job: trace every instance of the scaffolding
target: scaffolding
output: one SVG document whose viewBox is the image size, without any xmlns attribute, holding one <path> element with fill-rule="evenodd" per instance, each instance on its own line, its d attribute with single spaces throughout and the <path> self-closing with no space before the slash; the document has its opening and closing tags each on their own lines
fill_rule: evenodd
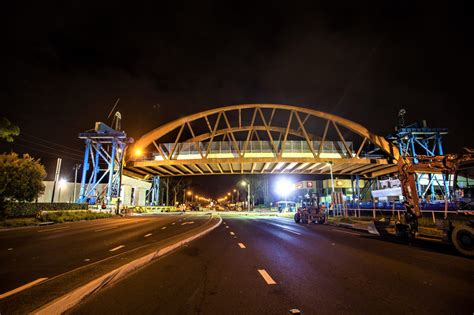
<svg viewBox="0 0 474 315">
<path fill-rule="evenodd" d="M 386 138 L 399 147 L 400 155 L 414 157 L 414 163 L 419 162 L 416 158 L 418 155 L 433 156 L 444 154 L 442 137 L 448 133 L 448 128 L 433 128 L 427 127 L 426 121 L 405 126 L 403 116 L 401 114 L 399 124 L 396 128 L 396 132 Z M 417 174 L 417 181 L 416 181 L 418 193 L 421 198 L 425 198 L 429 190 L 432 197 L 435 196 L 435 186 L 438 186 L 444 198 L 449 198 L 449 179 L 443 173 L 440 177 L 433 174 Z"/>
<path fill-rule="evenodd" d="M 96 122 L 94 131 L 81 133 L 79 134 L 79 138 L 85 140 L 85 146 L 83 167 L 80 191 L 78 202 L 82 203 L 95 204 L 99 203 L 108 205 L 112 203 L 114 198 L 119 204 L 120 200 L 120 192 L 124 153 L 127 144 L 133 142 L 133 139 L 127 137 L 125 132 L 112 128 L 101 122 Z M 100 189 L 99 183 L 106 183 L 105 187 Z"/>
</svg>

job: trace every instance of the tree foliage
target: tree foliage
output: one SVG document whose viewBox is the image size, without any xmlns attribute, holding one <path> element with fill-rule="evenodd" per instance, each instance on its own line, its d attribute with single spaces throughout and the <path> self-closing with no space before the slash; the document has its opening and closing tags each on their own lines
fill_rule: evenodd
<svg viewBox="0 0 474 315">
<path fill-rule="evenodd" d="M 7 118 L 1 117 L 0 118 L 0 139 L 4 139 L 8 142 L 13 142 L 14 140 L 13 136 L 17 136 L 19 135 L 20 131 L 19 127 L 12 124 L 10 122 Z"/>
<path fill-rule="evenodd" d="M 16 153 L 0 154 L 0 207 L 7 201 L 34 201 L 40 194 L 44 192 L 45 187 L 42 181 L 46 176 L 46 172 L 44 166 L 38 161 L 26 154 L 21 157 L 19 157 Z"/>
</svg>

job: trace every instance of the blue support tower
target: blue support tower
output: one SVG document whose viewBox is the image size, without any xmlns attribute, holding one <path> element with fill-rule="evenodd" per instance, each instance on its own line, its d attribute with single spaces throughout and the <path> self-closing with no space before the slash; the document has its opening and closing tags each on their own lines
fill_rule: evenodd
<svg viewBox="0 0 474 315">
<path fill-rule="evenodd" d="M 158 206 L 159 204 L 159 195 L 160 181 L 160 177 L 158 176 L 154 176 L 152 180 L 151 195 L 151 202 L 150 202 L 152 206 Z"/>
<path fill-rule="evenodd" d="M 119 198 L 123 165 L 124 152 L 127 144 L 134 141 L 128 137 L 124 131 L 117 130 L 110 127 L 101 122 L 96 122 L 94 131 L 90 132 L 80 133 L 79 138 L 85 140 L 85 146 L 83 167 L 80 191 L 78 202 L 93 204 L 99 203 L 111 204 L 113 198 Z M 99 189 L 99 183 L 107 183 L 105 189 Z"/>
<path fill-rule="evenodd" d="M 406 126 L 403 123 L 396 128 L 396 132 L 388 136 L 387 139 L 392 141 L 399 149 L 401 155 L 406 156 L 414 157 L 414 162 L 417 163 L 416 157 L 419 155 L 433 156 L 438 155 L 443 155 L 444 150 L 443 149 L 442 136 L 448 133 L 448 129 L 444 128 L 430 128 L 426 126 L 426 122 L 424 120 L 423 123 L 417 123 Z M 433 197 L 435 194 L 435 186 L 439 187 L 442 193 L 443 197 L 449 197 L 449 179 L 443 175 L 441 181 L 437 176 L 430 174 L 417 174 L 417 187 L 418 193 L 421 198 L 425 197 L 429 191 Z M 423 180 L 426 184 L 421 184 Z"/>
</svg>

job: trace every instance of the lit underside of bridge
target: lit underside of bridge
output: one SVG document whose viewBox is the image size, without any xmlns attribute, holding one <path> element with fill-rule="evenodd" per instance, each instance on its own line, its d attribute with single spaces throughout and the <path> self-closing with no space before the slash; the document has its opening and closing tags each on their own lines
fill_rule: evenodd
<svg viewBox="0 0 474 315">
<path fill-rule="evenodd" d="M 202 112 L 178 119 L 155 129 L 144 135 L 131 147 L 127 151 L 127 161 L 124 167 L 124 173 L 135 177 L 146 178 L 152 176 L 175 176 L 231 174 L 329 174 L 331 165 L 333 174 L 350 175 L 360 175 L 364 177 L 374 177 L 397 171 L 394 162 L 399 157 L 398 149 L 382 137 L 369 132 L 366 128 L 352 121 L 330 114 L 296 106 L 269 104 L 249 104 L 223 107 Z M 372 156 L 367 153 L 378 149 L 378 155 Z"/>
</svg>

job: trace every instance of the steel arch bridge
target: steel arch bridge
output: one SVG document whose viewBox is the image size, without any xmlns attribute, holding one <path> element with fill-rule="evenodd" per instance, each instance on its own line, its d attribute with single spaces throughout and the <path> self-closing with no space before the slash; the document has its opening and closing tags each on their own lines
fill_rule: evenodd
<svg viewBox="0 0 474 315">
<path fill-rule="evenodd" d="M 173 176 L 231 174 L 328 174 L 331 167 L 334 174 L 374 177 L 397 171 L 394 163 L 399 157 L 398 149 L 383 137 L 372 133 L 362 125 L 341 117 L 312 109 L 290 105 L 268 104 L 245 104 L 215 108 L 180 118 L 165 124 L 143 135 L 132 147 L 127 149 L 127 161 L 124 166 L 124 173 L 136 177 L 147 178 L 151 176 Z M 375 156 L 370 154 L 375 149 L 382 153 Z"/>
</svg>

